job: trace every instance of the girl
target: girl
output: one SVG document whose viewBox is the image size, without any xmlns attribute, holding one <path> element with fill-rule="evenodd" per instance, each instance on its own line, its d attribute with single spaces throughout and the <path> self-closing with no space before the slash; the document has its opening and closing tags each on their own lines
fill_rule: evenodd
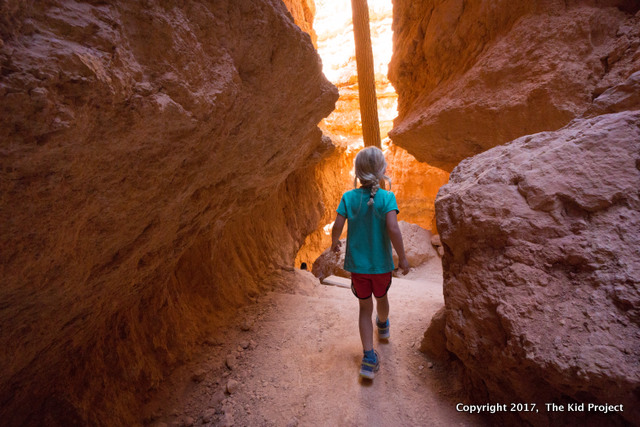
<svg viewBox="0 0 640 427">
<path fill-rule="evenodd" d="M 359 328 L 364 354 L 359 375 L 372 380 L 379 367 L 378 355 L 373 348 L 373 327 L 372 323 L 373 305 L 372 293 L 376 299 L 377 311 L 376 321 L 380 339 L 389 339 L 389 307 L 387 292 L 391 284 L 392 272 L 394 268 L 391 247 L 392 243 L 398 255 L 400 267 L 406 275 L 409 271 L 409 265 L 405 255 L 402 238 L 397 221 L 398 208 L 394 193 L 380 188 L 380 182 L 385 179 L 390 182 L 390 178 L 385 175 L 387 165 L 381 150 L 376 147 L 366 147 L 356 155 L 354 188 L 360 180 L 361 186 L 343 194 L 337 211 L 337 215 L 332 231 L 332 249 L 337 252 L 340 247 L 339 238 L 347 219 L 348 226 L 344 269 L 351 272 L 352 280 L 352 291 L 359 300 Z"/>
</svg>

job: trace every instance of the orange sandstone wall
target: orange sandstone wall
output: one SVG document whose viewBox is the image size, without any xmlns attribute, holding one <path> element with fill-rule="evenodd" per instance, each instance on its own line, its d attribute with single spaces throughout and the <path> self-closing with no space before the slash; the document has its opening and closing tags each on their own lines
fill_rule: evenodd
<svg viewBox="0 0 640 427">
<path fill-rule="evenodd" d="M 313 27 L 313 23 L 316 11 L 315 0 L 283 0 L 284 4 L 290 12 L 295 22 L 302 30 L 310 35 L 314 47 L 317 43 L 317 35 Z"/>
<path fill-rule="evenodd" d="M 336 218 L 336 211 L 342 194 L 353 187 L 353 177 L 352 173 L 355 151 L 338 146 L 332 153 L 315 167 L 313 179 L 319 187 L 322 195 L 322 203 L 319 207 L 323 212 L 320 220 L 315 226 L 314 231 L 307 236 L 296 257 L 295 264 L 299 268 L 302 262 L 306 262 L 310 271 L 312 264 L 321 253 L 331 245 L 330 226 Z"/>
<path fill-rule="evenodd" d="M 637 425 L 640 421 L 639 318 L 640 166 L 640 4 L 636 1 L 551 1 L 513 2 L 407 1 L 394 1 L 395 52 L 390 74 L 399 93 L 399 116 L 391 133 L 393 141 L 417 157 L 451 171 L 449 182 L 440 189 L 436 202 L 437 223 L 444 251 L 443 262 L 445 308 L 434 317 L 421 347 L 458 368 L 472 402 L 536 402 L 540 411 L 492 414 L 500 425 Z M 591 403 L 624 405 L 622 412 L 547 412 L 543 406 L 550 401 L 559 404 Z"/>
<path fill-rule="evenodd" d="M 442 185 L 446 184 L 449 178 L 449 173 L 441 169 L 430 166 L 425 163 L 419 162 L 404 149 L 391 143 L 385 151 L 385 156 L 388 163 L 387 175 L 392 178 L 392 190 L 396 196 L 400 211 L 399 218 L 404 221 L 418 225 L 427 230 L 431 230 L 435 235 L 437 232 L 434 202 L 439 189 Z"/>
<path fill-rule="evenodd" d="M 319 189 L 313 183 L 314 165 L 332 149 L 316 125 L 332 111 L 338 92 L 322 75 L 319 58 L 307 35 L 301 32 L 279 0 L 170 2 L 162 0 L 99 2 L 52 1 L 26 2 L 11 0 L 0 4 L 0 160 L 0 291 L 0 417 L 4 425 L 136 425 L 138 406 L 175 364 L 188 357 L 194 344 L 204 339 L 242 303 L 265 288 L 263 279 L 280 268 L 291 268 L 296 251 L 322 215 Z"/>
<path fill-rule="evenodd" d="M 308 236 L 296 259 L 297 267 L 301 262 L 312 263 L 330 244 L 329 227 L 335 218 L 335 211 L 343 192 L 353 188 L 353 163 L 356 152 L 363 146 L 358 94 L 358 87 L 350 3 L 346 2 L 325 0 L 318 1 L 314 23 L 318 36 L 318 50 L 323 59 L 323 67 L 328 78 L 339 88 L 340 96 L 335 109 L 320 125 L 323 130 L 339 148 L 316 168 L 316 176 L 323 193 L 324 213 L 316 231 Z M 416 160 L 402 148 L 391 144 L 386 149 L 387 134 L 392 127 L 393 119 L 396 115 L 397 96 L 386 74 L 391 48 L 391 31 L 392 11 L 390 2 L 369 0 L 370 23 L 375 62 L 376 87 L 381 135 L 385 142 L 385 154 L 389 165 L 388 172 L 393 180 L 393 190 L 397 197 L 401 210 L 400 218 L 435 231 L 434 210 L 434 200 L 439 187 L 448 180 L 448 173 Z"/>
</svg>

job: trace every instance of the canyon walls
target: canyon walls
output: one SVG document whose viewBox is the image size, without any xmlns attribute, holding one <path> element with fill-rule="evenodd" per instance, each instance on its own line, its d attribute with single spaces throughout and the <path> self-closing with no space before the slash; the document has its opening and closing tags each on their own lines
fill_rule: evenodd
<svg viewBox="0 0 640 427">
<path fill-rule="evenodd" d="M 637 1 L 543 1 L 521 2 L 496 1 L 465 2 L 460 0 L 418 1 L 399 0 L 394 2 L 394 54 L 389 69 L 389 77 L 399 95 L 398 117 L 390 134 L 393 142 L 406 149 L 419 160 L 449 171 L 463 159 L 520 136 L 546 130 L 558 129 L 583 113 L 597 96 L 627 75 L 634 60 L 634 28 L 625 24 L 626 17 L 638 11 Z"/>
<path fill-rule="evenodd" d="M 338 92 L 323 76 L 319 59 L 307 34 L 299 30 L 281 1 L 152 1 L 82 2 L 61 0 L 46 2 L 4 1 L 0 6 L 0 176 L 0 277 L 0 344 L 5 352 L 0 365 L 0 417 L 5 425 L 39 425 L 136 424 L 138 407 L 171 367 L 188 357 L 194 345 L 206 339 L 242 305 L 265 290 L 270 272 L 291 268 L 297 250 L 322 216 L 322 201 L 314 177 L 316 164 L 333 149 L 329 140 L 322 135 L 316 124 L 332 111 Z"/>
<path fill-rule="evenodd" d="M 357 151 L 363 147 L 362 126 L 360 118 L 358 84 L 350 3 L 339 0 L 317 0 L 314 27 L 318 37 L 318 50 L 323 62 L 323 69 L 329 80 L 339 88 L 340 97 L 332 114 L 323 120 L 320 126 L 325 134 L 330 136 L 337 149 L 332 155 L 321 163 L 316 172 L 318 182 L 322 189 L 325 211 L 319 227 L 307 238 L 296 259 L 296 266 L 305 261 L 309 266 L 331 244 L 330 227 L 335 219 L 337 207 L 342 193 L 353 188 L 353 162 Z M 387 135 L 397 114 L 397 95 L 387 76 L 388 66 L 392 50 L 392 3 L 387 0 L 368 0 L 375 73 L 376 94 L 383 149 L 388 165 L 387 173 L 393 180 L 391 189 L 396 195 L 400 209 L 400 219 L 434 231 L 436 227 L 434 201 L 439 187 L 447 181 L 449 173 L 417 160 L 404 149 L 391 143 Z"/>
<path fill-rule="evenodd" d="M 640 358 L 640 251 L 640 5 L 636 2 L 468 2 L 448 1 L 394 2 L 395 55 L 389 72 L 399 94 L 399 116 L 391 133 L 393 141 L 420 159 L 453 172 L 436 199 L 436 220 L 445 252 L 443 258 L 445 306 L 429 326 L 422 348 L 432 356 L 459 365 L 472 402 L 536 402 L 540 413 L 522 412 L 518 415 L 533 425 L 619 425 L 640 423 L 640 370 L 637 362 Z M 572 403 L 624 405 L 620 412 L 549 412 L 544 403 Z M 507 422 L 519 422 L 510 414 L 496 415 Z"/>
</svg>

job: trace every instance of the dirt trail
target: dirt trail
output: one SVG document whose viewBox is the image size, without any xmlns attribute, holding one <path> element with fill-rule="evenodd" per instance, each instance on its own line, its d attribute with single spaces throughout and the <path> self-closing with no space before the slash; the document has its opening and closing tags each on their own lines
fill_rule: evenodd
<svg viewBox="0 0 640 427">
<path fill-rule="evenodd" d="M 443 304 L 441 271 L 437 261 L 410 273 L 407 280 L 395 280 L 389 292 L 391 311 L 391 338 L 388 343 L 374 342 L 381 359 L 381 368 L 372 382 L 359 379 L 358 373 L 362 352 L 357 325 L 357 301 L 349 289 L 319 285 L 310 290 L 303 286 L 293 293 L 274 292 L 261 298 L 260 302 L 241 310 L 241 325 L 225 331 L 225 342 L 214 342 L 204 348 L 202 357 L 177 370 L 158 395 L 147 407 L 147 424 L 160 427 L 164 425 L 307 426 L 329 425 L 336 426 L 422 426 L 483 425 L 482 420 L 456 411 L 455 403 L 463 401 L 456 393 L 458 389 L 442 367 L 432 365 L 426 357 L 417 350 L 430 318 Z"/>
</svg>

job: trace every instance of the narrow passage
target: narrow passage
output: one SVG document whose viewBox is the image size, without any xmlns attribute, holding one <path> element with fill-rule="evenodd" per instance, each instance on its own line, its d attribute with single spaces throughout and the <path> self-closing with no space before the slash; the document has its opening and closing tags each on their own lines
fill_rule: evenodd
<svg viewBox="0 0 640 427">
<path fill-rule="evenodd" d="M 381 358 L 381 368 L 372 382 L 361 380 L 358 375 L 362 352 L 357 326 L 358 304 L 350 289 L 316 284 L 310 273 L 297 271 L 290 276 L 299 279 L 285 290 L 269 293 L 241 311 L 236 324 L 225 331 L 223 343 L 219 340 L 204 345 L 202 357 L 177 370 L 157 398 L 147 406 L 146 424 L 157 426 L 211 425 L 260 426 L 452 426 L 483 426 L 482 419 L 457 412 L 454 405 L 461 401 L 460 388 L 441 366 L 434 365 L 417 349 L 431 316 L 443 305 L 441 261 L 437 258 L 410 273 L 406 279 L 395 279 L 389 292 L 391 308 L 391 338 L 388 343 L 376 342 L 375 346 Z"/>
</svg>

